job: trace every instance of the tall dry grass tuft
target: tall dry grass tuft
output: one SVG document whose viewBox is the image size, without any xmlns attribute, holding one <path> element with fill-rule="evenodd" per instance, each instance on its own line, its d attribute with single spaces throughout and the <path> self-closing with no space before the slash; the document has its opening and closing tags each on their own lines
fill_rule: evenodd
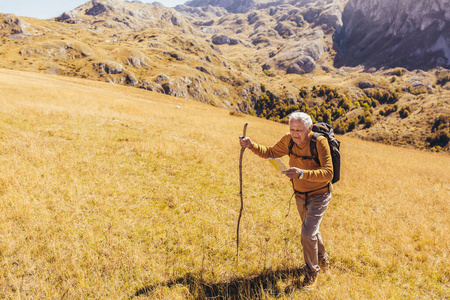
<svg viewBox="0 0 450 300">
<path fill-rule="evenodd" d="M 244 123 L 249 123 L 247 134 L 259 143 L 271 145 L 287 131 L 287 126 L 247 116 L 237 117 L 222 109 L 130 88 L 80 80 L 4 70 L 0 70 L 0 215 L 0 298 L 15 299 L 55 298 L 76 299 L 108 298 L 201 299 L 209 297 L 237 299 L 263 298 L 351 299 L 447 299 L 450 294 L 449 240 L 450 229 L 448 217 L 450 182 L 450 156 L 392 147 L 341 137 L 343 162 L 342 179 L 336 184 L 331 204 L 322 223 L 321 230 L 330 255 L 331 270 L 319 276 L 318 286 L 315 290 L 285 289 L 300 277 L 299 268 L 302 262 L 299 218 L 293 206 L 286 219 L 291 188 L 289 181 L 278 173 L 265 161 L 248 152 L 244 153 L 244 210 L 240 231 L 240 260 L 236 263 L 236 224 L 240 205 L 238 175 L 239 139 Z"/>
</svg>

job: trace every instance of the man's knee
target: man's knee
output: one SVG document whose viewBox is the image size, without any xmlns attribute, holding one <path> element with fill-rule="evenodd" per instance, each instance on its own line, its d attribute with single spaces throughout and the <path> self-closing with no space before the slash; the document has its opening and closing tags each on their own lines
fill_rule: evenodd
<svg viewBox="0 0 450 300">
<path fill-rule="evenodd" d="M 304 231 L 302 231 L 301 236 L 302 243 L 305 242 L 313 242 L 317 241 L 317 234 L 312 232 Z"/>
</svg>

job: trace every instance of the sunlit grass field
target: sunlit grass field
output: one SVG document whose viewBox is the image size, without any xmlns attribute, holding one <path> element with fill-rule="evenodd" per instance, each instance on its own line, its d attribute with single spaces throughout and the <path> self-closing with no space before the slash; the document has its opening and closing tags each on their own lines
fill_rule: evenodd
<svg viewBox="0 0 450 300">
<path fill-rule="evenodd" d="M 240 207 L 239 188 L 239 137 L 245 123 L 249 123 L 247 133 L 257 143 L 272 145 L 288 130 L 288 126 L 248 116 L 230 115 L 229 111 L 179 98 L 173 98 L 137 89 L 77 79 L 5 70 L 0 70 L 0 298 L 13 299 L 239 299 L 450 299 L 450 222 L 448 217 L 450 200 L 450 156 L 387 146 L 340 136 L 343 165 L 341 180 L 335 186 L 332 200 L 320 227 L 331 263 L 330 270 L 320 275 L 315 290 L 287 289 L 298 276 L 297 271 L 303 262 L 300 240 L 300 220 L 293 201 L 287 218 L 291 188 L 289 180 L 280 174 L 266 161 L 246 150 L 243 160 L 244 213 L 241 220 L 239 261 L 236 260 L 236 226 Z"/>
</svg>

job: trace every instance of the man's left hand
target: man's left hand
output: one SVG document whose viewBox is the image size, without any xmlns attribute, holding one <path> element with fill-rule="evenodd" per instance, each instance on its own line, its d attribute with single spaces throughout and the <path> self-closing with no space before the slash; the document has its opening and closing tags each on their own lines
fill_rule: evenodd
<svg viewBox="0 0 450 300">
<path fill-rule="evenodd" d="M 292 179 L 297 179 L 303 171 L 301 169 L 294 167 L 292 167 L 282 172 L 282 174 L 283 174 Z"/>
</svg>

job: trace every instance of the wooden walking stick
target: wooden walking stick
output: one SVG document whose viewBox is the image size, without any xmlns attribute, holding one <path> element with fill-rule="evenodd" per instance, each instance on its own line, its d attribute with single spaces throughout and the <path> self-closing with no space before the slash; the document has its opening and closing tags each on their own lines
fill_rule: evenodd
<svg viewBox="0 0 450 300">
<path fill-rule="evenodd" d="M 241 204 L 237 225 L 237 264 L 239 260 L 239 230 L 240 222 L 242 214 L 244 202 L 243 201 L 243 194 L 242 189 L 243 191 L 242 174 L 242 165 L 243 155 L 246 148 L 242 147 L 240 152 L 239 169 L 240 189 L 240 196 Z M 243 133 L 243 137 L 245 137 L 248 123 L 247 122 L 244 126 Z"/>
</svg>

